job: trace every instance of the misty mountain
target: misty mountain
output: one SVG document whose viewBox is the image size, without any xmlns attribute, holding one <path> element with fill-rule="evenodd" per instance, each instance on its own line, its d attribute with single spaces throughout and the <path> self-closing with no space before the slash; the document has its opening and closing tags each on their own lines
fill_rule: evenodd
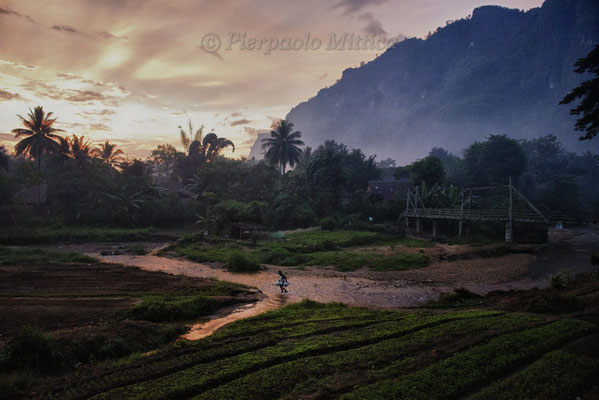
<svg viewBox="0 0 599 400">
<path fill-rule="evenodd" d="M 599 150 L 599 141 L 578 142 L 579 133 L 574 131 L 575 117 L 569 115 L 570 107 L 557 104 L 574 87 L 588 77 L 573 73 L 573 64 L 588 53 L 599 41 L 599 0 L 547 0 L 542 6 L 526 12 L 497 6 L 486 6 L 475 9 L 472 15 L 442 27 L 426 39 L 405 39 L 374 60 L 358 68 L 347 68 L 335 85 L 321 90 L 316 96 L 293 108 L 287 116 L 303 134 L 306 145 L 315 146 L 330 138 L 382 158 L 392 157 L 403 163 L 410 162 L 427 154 L 431 147 L 440 146 L 457 153 L 475 140 L 481 140 L 491 134 L 506 134 L 515 138 L 532 138 L 553 133 L 571 150 Z"/>
</svg>

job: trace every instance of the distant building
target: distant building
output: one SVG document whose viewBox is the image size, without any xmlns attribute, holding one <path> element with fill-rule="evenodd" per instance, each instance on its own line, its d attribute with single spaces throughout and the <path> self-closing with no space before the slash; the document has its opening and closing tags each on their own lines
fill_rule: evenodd
<svg viewBox="0 0 599 400">
<path fill-rule="evenodd" d="M 384 180 L 376 181 L 368 181 L 368 187 L 367 192 L 374 195 L 381 195 L 385 203 L 394 200 L 399 193 L 407 191 L 410 187 L 412 182 L 410 178 L 405 178 L 397 180 L 391 177 L 385 177 Z"/>
</svg>

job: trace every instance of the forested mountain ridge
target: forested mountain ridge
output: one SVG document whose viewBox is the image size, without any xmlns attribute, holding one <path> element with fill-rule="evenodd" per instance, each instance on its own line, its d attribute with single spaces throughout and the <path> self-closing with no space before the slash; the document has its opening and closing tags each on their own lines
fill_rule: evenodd
<svg viewBox="0 0 599 400">
<path fill-rule="evenodd" d="M 438 30 L 427 39 L 407 39 L 364 66 L 345 70 L 340 80 L 332 86 L 321 90 L 315 97 L 293 108 L 287 116 L 303 134 L 305 144 L 314 146 L 330 138 L 383 158 L 390 156 L 404 163 L 426 155 L 432 147 L 439 146 L 458 153 L 475 140 L 481 140 L 491 134 L 504 134 L 516 138 L 533 138 L 553 133 L 571 150 L 599 151 L 599 141 L 578 142 L 579 133 L 574 131 L 575 117 L 569 115 L 570 107 L 557 104 L 565 95 L 586 77 L 573 73 L 573 64 L 588 53 L 599 41 L 599 3 L 595 0 L 547 0 L 542 6 L 525 12 L 496 6 L 486 6 L 475 9 L 471 17 L 456 21 Z"/>
</svg>

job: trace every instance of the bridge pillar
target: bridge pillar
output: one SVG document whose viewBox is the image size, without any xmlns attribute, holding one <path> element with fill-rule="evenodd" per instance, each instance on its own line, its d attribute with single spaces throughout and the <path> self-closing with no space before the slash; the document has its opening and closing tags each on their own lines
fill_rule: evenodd
<svg viewBox="0 0 599 400">
<path fill-rule="evenodd" d="M 463 221 L 461 220 L 459 221 L 458 234 L 458 239 L 461 239 L 462 237 L 463 225 Z"/>
<path fill-rule="evenodd" d="M 432 219 L 432 234 L 433 238 L 437 237 L 438 232 L 437 219 Z"/>
<path fill-rule="evenodd" d="M 512 243 L 513 239 L 513 232 L 512 225 L 511 221 L 507 221 L 506 223 L 505 238 L 505 242 L 508 243 Z"/>
<path fill-rule="evenodd" d="M 416 219 L 416 232 L 419 233 L 421 232 L 421 221 L 419 216 L 417 216 Z"/>
</svg>

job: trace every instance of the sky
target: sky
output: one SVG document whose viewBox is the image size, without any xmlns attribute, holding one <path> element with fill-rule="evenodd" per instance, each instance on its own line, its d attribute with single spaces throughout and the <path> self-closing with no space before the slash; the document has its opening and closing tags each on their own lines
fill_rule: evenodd
<svg viewBox="0 0 599 400">
<path fill-rule="evenodd" d="M 541 6 L 542 0 L 211 0 L 0 0 L 0 143 L 12 149 L 15 143 L 11 130 L 20 126 L 19 114 L 25 116 L 30 108 L 40 105 L 58 117 L 57 126 L 69 134 L 84 135 L 96 144 L 109 140 L 120 145 L 130 158 L 145 158 L 158 144 L 171 143 L 180 149 L 178 125 L 187 125 L 188 116 L 196 128 L 205 125 L 205 132 L 211 131 L 234 141 L 236 152 L 227 156 L 247 156 L 258 132 L 269 129 L 273 122 L 285 116 L 293 106 L 316 95 L 319 89 L 330 86 L 340 78 L 343 70 L 372 60 L 395 42 L 407 37 L 421 37 L 452 20 L 466 17 L 478 6 L 490 4 L 522 9 Z"/>
</svg>

